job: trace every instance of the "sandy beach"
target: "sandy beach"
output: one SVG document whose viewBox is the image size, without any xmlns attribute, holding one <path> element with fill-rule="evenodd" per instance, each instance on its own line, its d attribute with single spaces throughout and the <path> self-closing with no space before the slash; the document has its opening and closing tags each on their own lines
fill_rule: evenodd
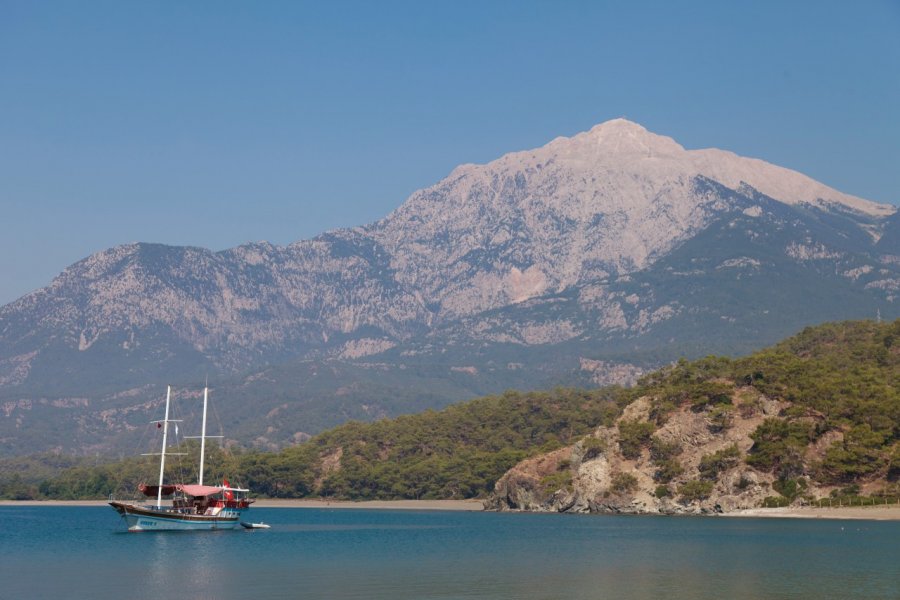
<svg viewBox="0 0 900 600">
<path fill-rule="evenodd" d="M 260 508 L 310 508 L 408 510 L 480 511 L 484 509 L 480 500 L 405 500 L 383 501 L 365 501 L 359 502 L 310 499 L 259 499 L 252 506 Z M 104 506 L 108 503 L 103 500 L 85 500 L 69 501 L 48 500 L 44 501 L 0 501 L 0 506 Z"/>
<path fill-rule="evenodd" d="M 322 508 L 345 509 L 378 509 L 401 510 L 436 510 L 459 511 L 483 511 L 483 506 L 481 500 L 403 500 L 381 501 L 335 501 L 312 499 L 306 500 L 259 499 L 253 506 L 263 508 Z"/>
<path fill-rule="evenodd" d="M 877 520 L 900 520 L 900 505 L 885 506 L 817 508 L 818 507 L 795 507 L 747 509 L 724 514 L 727 517 L 754 517 L 777 518 L 804 518 L 827 519 L 854 519 Z"/>
</svg>

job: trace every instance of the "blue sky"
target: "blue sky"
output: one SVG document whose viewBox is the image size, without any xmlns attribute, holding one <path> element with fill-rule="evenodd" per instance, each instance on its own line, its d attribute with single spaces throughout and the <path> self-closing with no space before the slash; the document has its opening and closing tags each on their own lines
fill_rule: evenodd
<svg viewBox="0 0 900 600">
<path fill-rule="evenodd" d="M 900 4 L 897 0 L 760 2 L 421 2 L 36 2 L 0 0 L 0 305 L 48 283 L 62 268 L 94 252 L 123 242 L 148 241 L 222 249 L 258 239 L 284 244 L 333 228 L 368 223 L 387 214 L 415 190 L 438 181 L 460 163 L 488 161 L 506 152 L 539 146 L 559 135 L 570 135 L 622 115 L 689 148 L 719 147 L 798 170 L 843 191 L 881 202 L 900 203 Z"/>
</svg>

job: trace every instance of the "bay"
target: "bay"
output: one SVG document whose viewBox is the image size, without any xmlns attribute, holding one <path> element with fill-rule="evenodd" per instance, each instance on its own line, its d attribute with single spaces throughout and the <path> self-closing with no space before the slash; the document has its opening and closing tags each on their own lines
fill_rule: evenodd
<svg viewBox="0 0 900 600">
<path fill-rule="evenodd" d="M 119 517 L 108 507 L 0 506 L 0 598 L 169 599 L 173 598 L 494 599 L 690 599 L 900 598 L 900 522 L 870 521 L 647 517 L 295 508 L 252 509 L 252 520 L 269 522 L 273 529 L 248 531 L 127 533 Z"/>
</svg>

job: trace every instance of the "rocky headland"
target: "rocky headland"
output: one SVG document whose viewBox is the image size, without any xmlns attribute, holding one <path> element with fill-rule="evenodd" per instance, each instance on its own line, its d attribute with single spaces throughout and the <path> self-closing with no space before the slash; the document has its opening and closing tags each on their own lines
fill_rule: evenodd
<svg viewBox="0 0 900 600">
<path fill-rule="evenodd" d="M 861 324 L 810 330 L 776 347 L 776 351 L 735 362 L 711 358 L 692 364 L 682 362 L 645 379 L 638 389 L 639 396 L 629 403 L 611 426 L 601 426 L 575 443 L 521 461 L 499 479 L 485 505 L 486 509 L 576 513 L 699 514 L 731 513 L 761 508 L 873 504 L 897 501 L 900 470 L 900 444 L 895 442 L 898 409 L 895 382 L 898 353 L 892 340 L 900 321 L 889 327 Z M 778 350 L 791 350 L 791 357 Z"/>
</svg>

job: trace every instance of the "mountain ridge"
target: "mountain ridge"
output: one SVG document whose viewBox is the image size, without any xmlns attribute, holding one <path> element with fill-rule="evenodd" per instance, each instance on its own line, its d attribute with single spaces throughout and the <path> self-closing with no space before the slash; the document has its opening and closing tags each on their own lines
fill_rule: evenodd
<svg viewBox="0 0 900 600">
<path fill-rule="evenodd" d="M 469 373 L 473 384 L 456 385 L 437 403 L 460 399 L 465 390 L 496 391 L 510 383 L 623 379 L 689 352 L 746 352 L 817 321 L 896 314 L 900 275 L 896 209 L 843 194 L 790 170 L 717 150 L 684 150 L 676 141 L 619 118 L 568 138 L 556 138 L 540 148 L 507 154 L 484 165 L 461 165 L 435 185 L 419 190 L 383 219 L 364 226 L 334 230 L 284 246 L 254 242 L 221 251 L 140 243 L 103 250 L 70 266 L 48 285 L 0 308 L 0 401 L 9 403 L 0 424 L 0 443 L 13 451 L 36 415 L 20 407 L 41 400 L 65 402 L 85 396 L 98 406 L 115 406 L 111 427 L 121 427 L 129 408 L 112 399 L 161 381 L 196 381 L 209 374 L 239 383 L 272 366 L 334 361 L 334 369 L 376 373 L 385 368 L 398 386 L 414 369 L 443 369 L 448 382 Z M 310 433 L 306 430 L 281 431 L 281 423 L 267 421 L 253 437 L 268 445 Z M 390 416 L 393 405 L 384 389 L 348 413 Z M 320 408 L 338 399 L 338 385 L 315 401 Z M 265 413 L 274 408 L 274 397 L 254 400 Z M 86 414 L 57 413 L 50 419 L 90 419 Z M 560 351 L 548 372 L 540 355 Z M 809 294 L 825 296 L 808 306 Z"/>
</svg>

